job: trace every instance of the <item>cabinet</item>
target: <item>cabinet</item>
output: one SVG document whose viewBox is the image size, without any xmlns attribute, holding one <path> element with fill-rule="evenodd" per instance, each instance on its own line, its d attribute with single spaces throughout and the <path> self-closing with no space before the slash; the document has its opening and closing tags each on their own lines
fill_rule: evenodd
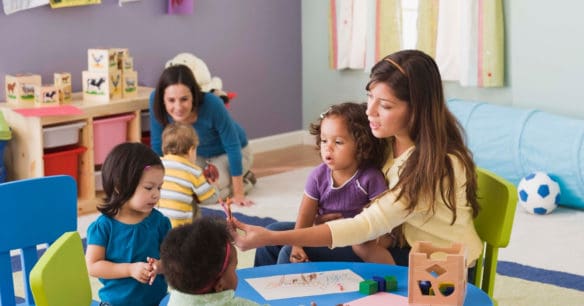
<svg viewBox="0 0 584 306">
<path fill-rule="evenodd" d="M 148 109 L 148 100 L 153 88 L 139 87 L 137 97 L 119 99 L 108 102 L 96 102 L 84 101 L 81 93 L 74 93 L 71 105 L 80 109 L 83 113 L 78 115 L 40 116 L 42 117 L 25 116 L 14 110 L 20 108 L 33 107 L 27 104 L 0 103 L 0 109 L 12 131 L 12 138 L 8 143 L 5 153 L 5 159 L 8 176 L 8 180 L 13 180 L 44 176 L 44 165 L 43 156 L 44 152 L 43 127 L 80 122 L 85 123 L 79 131 L 78 145 L 85 147 L 86 151 L 80 154 L 79 159 L 78 192 L 78 214 L 82 215 L 96 211 L 96 205 L 100 202 L 103 195 L 96 191 L 93 134 L 94 119 L 99 117 L 126 114 L 134 114 L 133 118 L 128 123 L 126 140 L 132 142 L 141 142 L 141 112 Z"/>
</svg>

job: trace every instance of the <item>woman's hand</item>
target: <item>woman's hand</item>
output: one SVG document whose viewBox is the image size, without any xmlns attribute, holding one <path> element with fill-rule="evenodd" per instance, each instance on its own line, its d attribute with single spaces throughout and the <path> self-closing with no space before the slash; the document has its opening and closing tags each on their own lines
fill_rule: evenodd
<svg viewBox="0 0 584 306">
<path fill-rule="evenodd" d="M 233 197 L 230 199 L 234 202 L 232 203 L 243 206 L 250 206 L 254 204 L 253 201 L 246 199 L 244 193 L 244 189 L 243 176 L 232 176 Z"/>
<path fill-rule="evenodd" d="M 299 246 L 292 246 L 289 260 L 292 263 L 308 262 L 310 260 L 309 259 L 305 252 L 303 248 Z"/>
<path fill-rule="evenodd" d="M 245 251 L 266 245 L 268 242 L 268 236 L 270 231 L 260 226 L 255 226 L 246 224 L 239 221 L 234 217 L 231 219 L 232 231 L 231 233 L 234 240 L 236 246 L 243 251 Z"/>
<path fill-rule="evenodd" d="M 321 224 L 330 221 L 343 218 L 342 214 L 340 213 L 327 213 L 329 214 L 320 215 L 316 215 L 315 220 L 315 225 Z"/>
</svg>

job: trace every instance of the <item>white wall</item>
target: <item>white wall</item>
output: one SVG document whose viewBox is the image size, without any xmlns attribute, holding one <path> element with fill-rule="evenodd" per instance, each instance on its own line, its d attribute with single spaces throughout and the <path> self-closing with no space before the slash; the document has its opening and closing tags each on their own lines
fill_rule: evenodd
<svg viewBox="0 0 584 306">
<path fill-rule="evenodd" d="M 453 82 L 445 82 L 446 97 L 455 97 L 527 108 L 536 108 L 559 114 L 580 118 L 584 118 L 584 52 L 584 19 L 581 14 L 584 9 L 584 2 L 565 0 L 513 0 L 504 2 L 506 29 L 506 52 L 507 56 L 506 75 L 506 87 L 492 89 L 464 88 Z M 329 69 L 328 46 L 328 9 L 329 1 L 302 0 L 302 44 L 303 128 L 315 119 L 319 113 L 331 104 L 349 100 L 364 101 L 364 87 L 367 81 L 367 73 L 362 71 L 337 71 Z"/>
</svg>

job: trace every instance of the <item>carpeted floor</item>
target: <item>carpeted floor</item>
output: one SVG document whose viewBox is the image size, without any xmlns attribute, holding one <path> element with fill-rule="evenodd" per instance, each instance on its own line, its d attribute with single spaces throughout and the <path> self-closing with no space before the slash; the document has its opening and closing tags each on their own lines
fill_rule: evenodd
<svg viewBox="0 0 584 306">
<path fill-rule="evenodd" d="M 584 244 L 580 241 L 584 227 L 584 211 L 561 208 L 546 216 L 536 216 L 527 214 L 519 207 L 515 218 L 510 245 L 500 251 L 500 260 L 495 286 L 495 296 L 500 306 L 569 305 L 584 305 Z M 260 178 L 256 186 L 249 196 L 256 204 L 251 207 L 233 207 L 233 211 L 237 214 L 238 218 L 248 218 L 257 224 L 265 224 L 273 220 L 284 221 L 294 221 L 302 195 L 305 180 L 311 168 L 303 168 L 279 174 Z M 239 268 L 252 266 L 254 250 L 239 253 Z M 95 215 L 80 217 L 79 229 L 83 236 L 89 223 L 94 219 Z M 223 215 L 219 205 L 204 206 L 205 213 Z M 95 293 L 100 284 L 94 279 L 92 285 Z"/>
</svg>

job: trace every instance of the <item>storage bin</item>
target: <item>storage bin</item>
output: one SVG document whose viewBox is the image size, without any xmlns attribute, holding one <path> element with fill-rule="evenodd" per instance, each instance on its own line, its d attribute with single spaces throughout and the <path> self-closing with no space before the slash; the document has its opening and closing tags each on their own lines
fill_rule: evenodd
<svg viewBox="0 0 584 306">
<path fill-rule="evenodd" d="M 127 115 L 108 117 L 96 118 L 93 123 L 94 137 L 94 164 L 97 165 L 103 164 L 108 153 L 117 145 L 127 141 L 127 123 L 134 118 L 134 114 L 127 114 Z"/>
<path fill-rule="evenodd" d="M 79 130 L 87 124 L 84 122 L 76 122 L 69 124 L 52 126 L 43 128 L 43 148 L 52 148 L 76 144 L 79 142 Z"/>
<path fill-rule="evenodd" d="M 141 112 L 141 116 L 140 120 L 141 126 L 141 132 L 149 132 L 150 130 L 150 115 L 149 111 L 146 110 Z"/>
<path fill-rule="evenodd" d="M 87 149 L 82 146 L 68 146 L 55 149 L 47 149 L 43 155 L 44 165 L 44 175 L 47 176 L 64 174 L 63 175 L 71 175 L 77 182 L 79 171 L 79 155 L 85 152 Z"/>
<path fill-rule="evenodd" d="M 12 137 L 11 131 L 4 117 L 2 112 L 0 112 L 0 183 L 5 182 L 7 174 L 4 165 L 4 150 L 8 142 Z"/>
</svg>

